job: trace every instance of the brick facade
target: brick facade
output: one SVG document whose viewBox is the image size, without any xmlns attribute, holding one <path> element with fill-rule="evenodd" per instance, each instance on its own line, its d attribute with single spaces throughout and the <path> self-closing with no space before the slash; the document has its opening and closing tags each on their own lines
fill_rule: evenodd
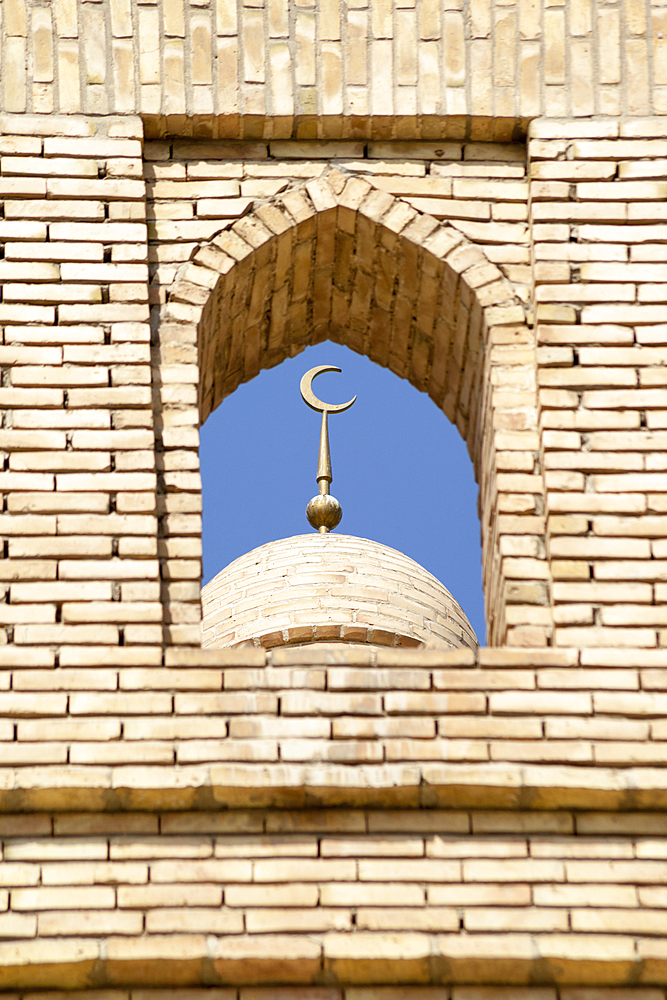
<svg viewBox="0 0 667 1000">
<path fill-rule="evenodd" d="M 12 1000 L 76 989 L 106 1000 L 164 1000 L 163 986 L 178 1000 L 663 1000 L 665 986 L 667 615 L 667 320 L 667 22 L 660 2 L 432 0 L 88 2 L 3 0 L 0 76 L 1 326 L 0 615 L 0 986 Z M 452 651 L 363 648 L 206 650 L 200 640 L 201 495 L 197 451 L 199 423 L 241 382 L 328 336 L 357 350 L 428 392 L 465 438 L 479 479 L 489 649 Z"/>
<path fill-rule="evenodd" d="M 10 112 L 45 114 L 142 114 L 152 134 L 180 134 L 219 138 L 345 138 L 380 130 L 382 138 L 473 139 L 508 141 L 534 117 L 667 114 L 667 20 L 660 0 L 573 0 L 567 3 L 533 0 L 450 0 L 296 0 L 221 0 L 191 4 L 178 0 L 157 4 L 123 0 L 75 5 L 61 0 L 46 8 L 34 0 L 5 0 L 3 24 L 3 108 Z"/>
</svg>

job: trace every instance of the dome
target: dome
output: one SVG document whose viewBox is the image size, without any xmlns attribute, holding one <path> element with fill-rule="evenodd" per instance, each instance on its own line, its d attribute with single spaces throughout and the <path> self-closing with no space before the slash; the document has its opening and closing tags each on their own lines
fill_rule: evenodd
<svg viewBox="0 0 667 1000">
<path fill-rule="evenodd" d="M 202 647 L 223 648 L 249 644 L 266 648 L 322 642 L 338 642 L 384 646 L 444 648 L 477 647 L 478 642 L 468 619 L 448 590 L 432 575 L 407 556 L 378 542 L 346 535 L 310 533 L 273 541 L 248 552 L 227 566 L 202 589 Z"/>
</svg>

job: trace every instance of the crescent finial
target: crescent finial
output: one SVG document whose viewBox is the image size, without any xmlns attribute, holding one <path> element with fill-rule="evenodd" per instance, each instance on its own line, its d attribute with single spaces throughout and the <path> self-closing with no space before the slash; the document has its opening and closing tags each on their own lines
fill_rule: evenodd
<svg viewBox="0 0 667 1000">
<path fill-rule="evenodd" d="M 339 404 L 330 404 L 322 401 L 315 396 L 312 389 L 312 381 L 319 375 L 326 372 L 336 372 L 341 373 L 342 369 L 338 367 L 325 365 L 315 367 L 305 373 L 301 380 L 300 387 L 300 391 L 303 399 L 310 408 L 318 412 L 326 412 L 331 413 L 342 412 L 350 408 L 356 400 L 356 394 L 352 399 L 345 403 Z"/>
<path fill-rule="evenodd" d="M 338 525 L 342 516 L 342 509 L 339 501 L 328 492 L 333 479 L 331 466 L 327 418 L 329 413 L 340 413 L 350 408 L 356 400 L 356 395 L 346 403 L 338 404 L 329 404 L 317 398 L 312 389 L 312 380 L 324 372 L 341 372 L 340 367 L 323 365 L 315 367 L 305 373 L 301 380 L 300 391 L 303 399 L 309 407 L 322 415 L 317 476 L 319 494 L 311 499 L 306 508 L 306 515 L 309 523 L 321 533 L 327 533 Z"/>
</svg>

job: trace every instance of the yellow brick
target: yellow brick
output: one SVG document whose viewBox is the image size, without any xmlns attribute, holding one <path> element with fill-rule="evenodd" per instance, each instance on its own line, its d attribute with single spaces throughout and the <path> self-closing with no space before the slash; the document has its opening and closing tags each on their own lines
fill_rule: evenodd
<svg viewBox="0 0 667 1000">
<path fill-rule="evenodd" d="M 423 888 L 416 884 L 403 883 L 399 885 L 388 883 L 326 883 L 321 886 L 320 893 L 320 903 L 324 906 L 420 906 L 424 904 L 425 892 Z"/>
<path fill-rule="evenodd" d="M 115 906 L 115 891 L 109 887 L 75 887 L 69 886 L 66 888 L 42 887 L 15 889 L 12 894 L 12 904 L 13 908 L 20 911 L 27 910 L 41 910 L 56 909 L 61 910 L 90 908 L 111 909 Z"/>
<path fill-rule="evenodd" d="M 493 879 L 501 881 L 560 882 L 565 880 L 565 866 L 559 861 L 544 861 L 529 859 L 507 859 L 500 865 L 496 862 L 483 860 L 463 861 L 463 877 L 465 881 L 489 881 Z"/>
<path fill-rule="evenodd" d="M 414 930 L 430 932 L 454 931 L 459 929 L 459 918 L 456 909 L 442 907 L 414 908 L 407 907 L 395 908 L 386 907 L 365 909 L 361 907 L 357 910 L 356 919 L 356 926 L 362 930 L 378 931 L 391 930 Z"/>
<path fill-rule="evenodd" d="M 336 881 L 348 881 L 356 879 L 356 865 L 354 861 L 340 860 L 322 860 L 306 858 L 292 861 L 287 859 L 265 860 L 259 860 L 254 863 L 253 877 L 255 882 L 275 882 L 296 880 L 311 881 L 329 880 Z"/>
<path fill-rule="evenodd" d="M 558 885 L 537 885 L 533 887 L 533 897 L 536 905 L 543 906 L 589 906 L 594 908 L 598 906 L 609 906 L 629 908 L 638 907 L 637 892 L 635 886 L 601 885 L 584 884 L 580 885 Z"/>
<path fill-rule="evenodd" d="M 352 914 L 342 909 L 326 909 L 318 906 L 316 909 L 301 910 L 291 909 L 252 910 L 246 912 L 245 921 L 247 929 L 250 933 L 314 933 L 328 931 L 349 931 L 352 927 Z"/>
<path fill-rule="evenodd" d="M 318 886 L 302 883 L 294 882 L 286 885 L 263 885 L 227 886 L 225 890 L 225 902 L 227 906 L 234 907 L 256 906 L 267 907 L 301 907 L 316 906 L 318 901 Z"/>
<path fill-rule="evenodd" d="M 117 892 L 118 907 L 132 909 L 143 909 L 153 907 L 203 907 L 219 907 L 222 902 L 222 890 L 220 886 L 207 884 L 199 884 L 179 885 L 174 883 L 162 885 L 132 886 L 119 886 Z"/>
<path fill-rule="evenodd" d="M 240 912 L 227 909 L 207 909 L 195 907 L 188 907 L 175 909 L 163 908 L 150 911 L 146 914 L 146 929 L 149 933 L 158 934 L 184 932 L 218 934 L 243 933 L 243 916 Z"/>
<path fill-rule="evenodd" d="M 37 930 L 39 935 L 50 936 L 76 935 L 141 934 L 143 927 L 143 918 L 141 913 L 101 910 L 79 910 L 71 912 L 56 911 L 52 912 L 40 912 L 37 919 Z"/>
</svg>

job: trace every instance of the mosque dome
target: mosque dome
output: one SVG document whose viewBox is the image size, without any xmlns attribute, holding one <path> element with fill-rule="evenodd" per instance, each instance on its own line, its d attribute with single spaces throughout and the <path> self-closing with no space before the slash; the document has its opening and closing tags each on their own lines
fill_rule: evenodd
<svg viewBox="0 0 667 1000">
<path fill-rule="evenodd" d="M 213 578 L 202 590 L 202 647 L 223 648 L 251 645 L 267 648 L 337 642 L 375 646 L 422 647 L 444 649 L 468 647 L 475 649 L 479 643 L 465 613 L 446 588 L 420 565 L 399 551 L 371 540 L 339 534 L 313 533 L 273 541 L 239 557 Z"/>
</svg>

